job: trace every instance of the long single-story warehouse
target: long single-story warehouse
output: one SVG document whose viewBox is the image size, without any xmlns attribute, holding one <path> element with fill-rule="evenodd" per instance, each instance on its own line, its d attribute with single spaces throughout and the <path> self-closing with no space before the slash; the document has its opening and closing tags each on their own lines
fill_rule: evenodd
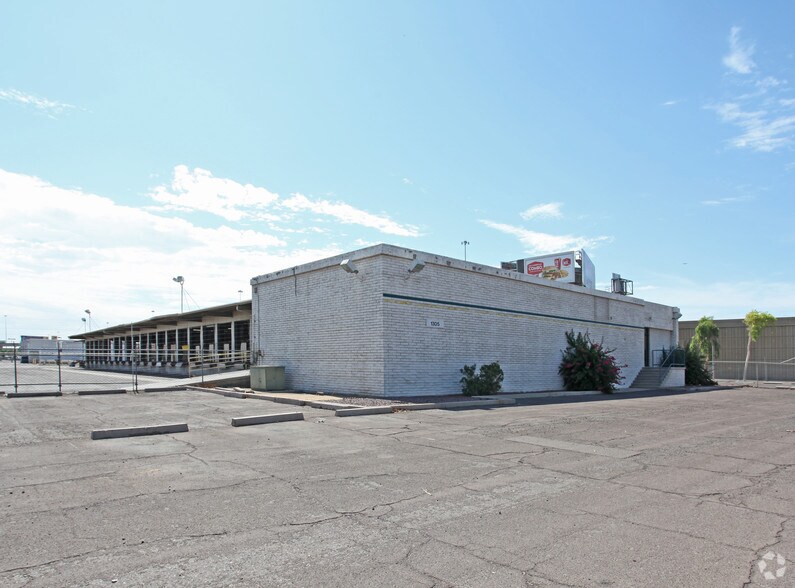
<svg viewBox="0 0 795 588">
<path fill-rule="evenodd" d="M 679 312 L 677 308 L 498 268 L 382 244 L 252 278 L 252 346 L 256 365 L 283 365 L 290 389 L 383 396 L 407 396 L 460 393 L 460 369 L 466 364 L 500 362 L 505 374 L 503 392 L 517 392 L 560 389 L 563 383 L 558 371 L 567 331 L 585 332 L 614 351 L 625 378 L 623 386 L 630 386 L 644 367 L 652 364 L 654 352 L 677 344 Z M 664 384 L 678 385 L 684 382 L 682 370 L 676 370 Z"/>
</svg>

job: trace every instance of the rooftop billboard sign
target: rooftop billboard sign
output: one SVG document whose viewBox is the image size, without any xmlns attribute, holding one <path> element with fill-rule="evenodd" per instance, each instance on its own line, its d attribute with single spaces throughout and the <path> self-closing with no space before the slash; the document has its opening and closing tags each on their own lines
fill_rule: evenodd
<svg viewBox="0 0 795 588">
<path fill-rule="evenodd" d="M 502 262 L 503 269 L 510 269 L 528 275 L 563 283 L 569 283 L 583 286 L 595 290 L 595 267 L 583 249 L 526 258 L 511 262 Z"/>
</svg>

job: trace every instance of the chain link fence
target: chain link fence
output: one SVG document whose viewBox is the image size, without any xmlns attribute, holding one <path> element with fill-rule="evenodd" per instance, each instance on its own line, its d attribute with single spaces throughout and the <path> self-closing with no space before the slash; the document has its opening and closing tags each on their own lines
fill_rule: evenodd
<svg viewBox="0 0 795 588">
<path fill-rule="evenodd" d="M 7 345 L 0 356 L 0 393 L 60 393 L 117 389 L 137 391 L 144 385 L 170 385 L 180 378 L 193 378 L 203 383 L 205 375 L 249 368 L 250 356 L 246 351 L 236 353 L 225 351 L 216 352 L 198 349 L 191 351 L 186 350 L 156 357 L 136 351 L 111 357 L 106 354 L 93 354 L 80 350 L 64 349 L 59 345 L 51 349 L 24 349 L 15 344 Z"/>
</svg>

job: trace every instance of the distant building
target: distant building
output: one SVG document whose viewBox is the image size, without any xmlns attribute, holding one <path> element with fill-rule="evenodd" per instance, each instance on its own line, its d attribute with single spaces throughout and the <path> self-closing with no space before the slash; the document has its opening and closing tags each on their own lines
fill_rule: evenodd
<svg viewBox="0 0 795 588">
<path fill-rule="evenodd" d="M 752 344 L 750 361 L 754 363 L 747 377 L 755 379 L 758 372 L 760 379 L 795 380 L 795 317 L 777 318 L 775 323 L 763 330 L 757 342 Z M 747 349 L 748 335 L 743 319 L 719 319 L 713 320 L 720 330 L 719 337 L 720 350 L 717 363 L 715 377 L 729 379 L 739 379 L 742 373 L 737 364 L 745 361 Z M 683 345 L 690 341 L 694 335 L 698 321 L 680 321 L 679 326 L 679 338 Z M 761 372 L 756 371 L 761 368 Z"/>
<path fill-rule="evenodd" d="M 65 340 L 54 336 L 48 337 L 21 335 L 19 349 L 17 350 L 21 363 L 54 363 L 59 361 L 64 362 L 76 362 L 83 361 L 85 357 L 83 341 Z"/>
</svg>

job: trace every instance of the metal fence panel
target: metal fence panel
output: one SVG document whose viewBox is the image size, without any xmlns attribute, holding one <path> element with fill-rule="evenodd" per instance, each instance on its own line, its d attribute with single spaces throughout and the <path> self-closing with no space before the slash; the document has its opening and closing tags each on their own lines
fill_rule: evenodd
<svg viewBox="0 0 795 588">
<path fill-rule="evenodd" d="M 795 381 L 795 363 L 791 362 L 749 362 L 747 370 L 746 379 L 750 381 L 779 381 L 786 382 Z M 708 363 L 713 372 L 713 378 L 717 379 L 738 380 L 743 380 L 743 373 L 745 369 L 745 362 L 741 361 L 717 361 Z"/>
</svg>

